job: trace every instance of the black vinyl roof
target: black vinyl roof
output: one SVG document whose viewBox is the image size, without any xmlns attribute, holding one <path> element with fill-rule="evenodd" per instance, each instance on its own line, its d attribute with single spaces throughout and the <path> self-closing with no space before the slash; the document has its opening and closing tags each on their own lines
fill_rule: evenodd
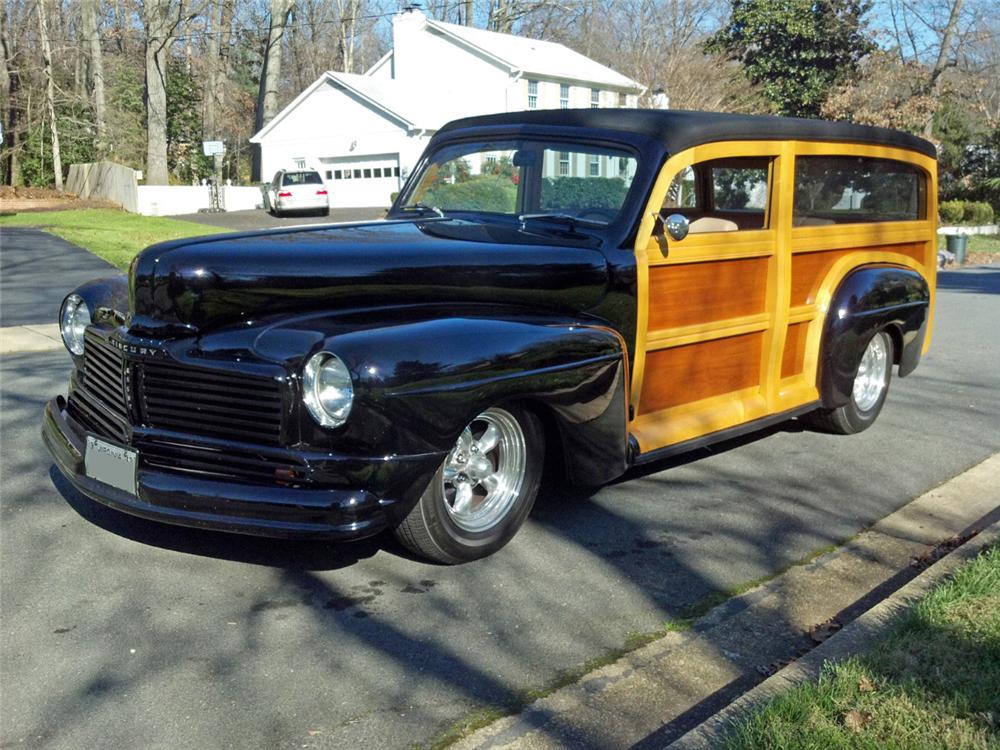
<svg viewBox="0 0 1000 750">
<path fill-rule="evenodd" d="M 587 128 L 638 134 L 661 142 L 671 154 L 697 145 L 726 140 L 814 140 L 852 142 L 895 147 L 911 150 L 936 158 L 935 146 L 928 141 L 905 132 L 883 128 L 812 119 L 705 112 L 689 110 L 614 109 L 556 109 L 524 111 L 464 118 L 450 122 L 438 130 L 439 134 L 451 133 L 460 128 L 519 126 L 545 126 Z"/>
</svg>

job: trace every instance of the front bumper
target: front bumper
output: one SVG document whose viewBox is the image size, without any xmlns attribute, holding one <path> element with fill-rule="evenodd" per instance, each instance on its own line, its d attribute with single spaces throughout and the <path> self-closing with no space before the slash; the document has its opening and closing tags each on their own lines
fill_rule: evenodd
<svg viewBox="0 0 1000 750">
<path fill-rule="evenodd" d="M 137 496 L 88 477 L 84 467 L 85 434 L 67 417 L 63 397 L 56 397 L 46 404 L 42 429 L 43 439 L 58 469 L 79 491 L 96 501 L 121 511 L 154 520 L 180 525 L 268 537 L 348 540 L 364 538 L 396 525 L 410 510 L 441 459 L 434 454 L 380 459 L 379 473 L 394 492 L 383 494 L 374 488 L 309 488 L 239 483 L 191 476 L 143 467 L 141 456 L 137 475 Z M 338 459 L 330 455 L 323 464 L 327 474 Z M 341 458 L 345 466 L 356 466 L 357 458 Z M 414 479 L 405 490 L 400 481 L 401 476 Z"/>
</svg>

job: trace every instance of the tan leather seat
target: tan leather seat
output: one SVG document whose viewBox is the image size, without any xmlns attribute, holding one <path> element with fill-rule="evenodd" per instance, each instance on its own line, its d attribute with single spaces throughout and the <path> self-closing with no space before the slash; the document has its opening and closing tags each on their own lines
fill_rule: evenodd
<svg viewBox="0 0 1000 750">
<path fill-rule="evenodd" d="M 689 229 L 689 233 L 701 233 L 737 231 L 739 228 L 735 222 L 717 217 L 705 216 L 690 222 Z"/>
</svg>

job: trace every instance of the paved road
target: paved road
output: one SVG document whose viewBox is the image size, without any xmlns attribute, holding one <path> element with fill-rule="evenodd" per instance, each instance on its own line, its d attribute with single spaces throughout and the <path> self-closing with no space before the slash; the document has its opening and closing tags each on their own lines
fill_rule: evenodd
<svg viewBox="0 0 1000 750">
<path fill-rule="evenodd" d="M 38 435 L 40 409 L 47 397 L 64 390 L 69 364 L 63 352 L 5 356 L 1 364 L 3 429 L 0 523 L 2 744 L 50 748 L 113 747 L 410 748 L 482 704 L 505 701 L 557 678 L 560 672 L 621 646 L 630 633 L 652 631 L 710 593 L 773 573 L 819 547 L 841 540 L 1000 449 L 1000 326 L 1000 267 L 942 274 L 934 349 L 914 375 L 896 382 L 877 426 L 849 439 L 801 431 L 794 423 L 664 464 L 588 495 L 546 486 L 531 519 L 512 544 L 493 558 L 460 567 L 439 567 L 409 559 L 387 538 L 341 546 L 256 540 L 158 525 L 106 510 L 73 492 L 50 468 Z"/>
<path fill-rule="evenodd" d="M 3 227 L 0 231 L 0 327 L 57 322 L 60 305 L 68 290 L 86 281 L 115 271 L 107 262 L 57 237 L 39 230 Z"/>
<path fill-rule="evenodd" d="M 174 216 L 173 218 L 201 223 L 233 230 L 249 230 L 335 222 L 358 221 L 385 218 L 386 207 L 376 208 L 332 208 L 328 216 L 319 216 L 308 214 L 276 217 L 263 210 L 250 210 L 219 213 L 199 213 Z"/>
</svg>

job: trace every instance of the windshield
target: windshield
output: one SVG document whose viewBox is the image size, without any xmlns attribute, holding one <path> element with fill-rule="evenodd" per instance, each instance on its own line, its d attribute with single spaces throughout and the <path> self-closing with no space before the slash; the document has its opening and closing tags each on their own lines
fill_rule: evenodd
<svg viewBox="0 0 1000 750">
<path fill-rule="evenodd" d="M 522 220 L 572 217 L 587 225 L 611 224 L 618 217 L 636 172 L 636 156 L 628 150 L 533 139 L 514 139 L 501 141 L 454 144 L 436 151 L 423 162 L 419 173 L 398 203 L 400 210 L 417 210 L 429 213 L 472 212 L 495 215 L 505 215 Z"/>
</svg>

